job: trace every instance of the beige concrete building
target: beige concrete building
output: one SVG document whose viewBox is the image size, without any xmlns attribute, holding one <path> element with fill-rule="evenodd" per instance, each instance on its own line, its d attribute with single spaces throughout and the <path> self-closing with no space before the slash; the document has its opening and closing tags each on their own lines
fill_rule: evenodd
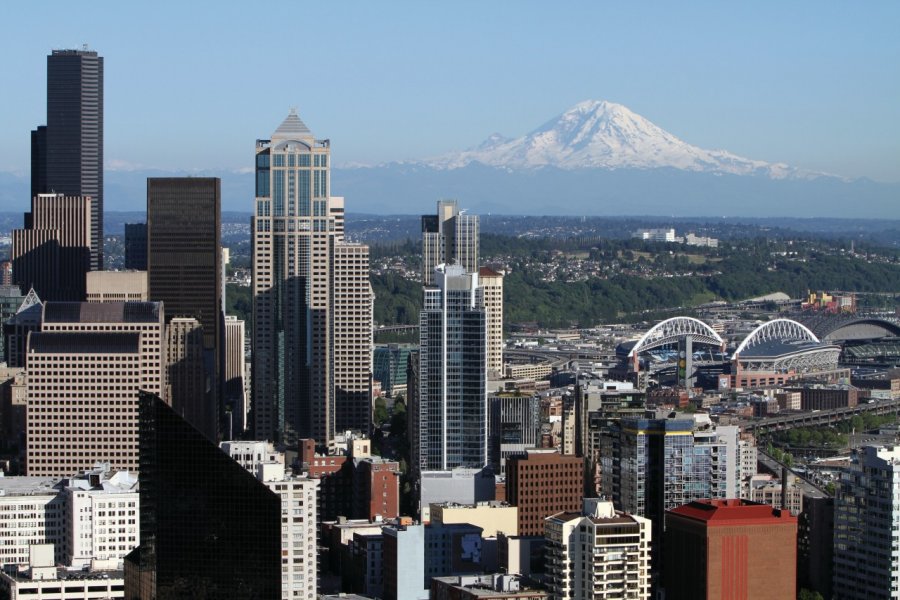
<svg viewBox="0 0 900 600">
<path fill-rule="evenodd" d="M 332 382 L 335 409 L 334 420 L 334 432 L 357 430 L 368 435 L 372 409 L 373 314 L 374 296 L 369 279 L 369 246 L 344 243 L 334 246 L 331 274 L 331 294 Z"/>
<path fill-rule="evenodd" d="M 548 376 L 552 373 L 553 369 L 552 365 L 548 363 L 541 363 L 537 364 L 521 364 L 507 365 L 505 369 L 507 379 L 520 379 L 529 378 L 537 380 Z"/>
<path fill-rule="evenodd" d="M 790 477 L 786 497 L 787 505 L 782 507 L 782 495 L 783 485 L 780 479 L 768 474 L 756 474 L 749 478 L 749 500 L 765 504 L 781 509 L 788 509 L 795 517 L 802 512 L 803 504 L 803 492 L 800 485 Z"/>
<path fill-rule="evenodd" d="M 488 377 L 498 377 L 503 371 L 503 350 L 504 346 L 503 329 L 503 274 L 482 266 L 479 270 L 479 300 L 485 311 L 487 319 L 487 361 Z"/>
<path fill-rule="evenodd" d="M 256 439 L 295 441 L 307 437 L 327 444 L 335 435 L 339 421 L 348 429 L 369 430 L 368 410 L 360 410 L 360 390 L 371 389 L 371 324 L 366 342 L 360 328 L 367 319 L 371 323 L 372 295 L 362 275 L 368 276 L 368 250 L 364 247 L 344 248 L 344 199 L 330 194 L 330 141 L 316 138 L 293 110 L 268 140 L 256 141 L 256 198 L 252 229 L 252 244 L 254 316 L 253 343 L 253 405 Z M 338 365 L 335 357 L 336 353 L 362 358 Z M 354 344 L 364 344 L 364 348 L 350 350 Z"/>
<path fill-rule="evenodd" d="M 116 469 L 138 470 L 137 393 L 141 386 L 142 356 L 140 334 L 135 332 L 39 332 L 29 335 L 27 359 L 27 434 L 26 471 L 29 476 L 48 476 L 65 477 L 90 468 L 97 461 L 107 458 Z"/>
<path fill-rule="evenodd" d="M 239 438 L 246 429 L 248 416 L 250 408 L 245 376 L 246 365 L 245 350 L 245 322 L 232 315 L 226 315 L 225 320 L 225 360 L 223 378 L 223 396 L 226 412 L 230 412 L 230 418 L 225 418 L 230 425 L 231 432 L 227 437 L 231 439 Z"/>
<path fill-rule="evenodd" d="M 469 505 L 450 503 L 430 503 L 430 516 L 432 524 L 461 524 L 468 523 L 482 528 L 484 537 L 493 537 L 501 533 L 507 536 L 518 536 L 518 508 L 501 501 L 487 501 Z"/>
<path fill-rule="evenodd" d="M 212 391 L 210 376 L 204 361 L 204 337 L 202 324 L 195 318 L 175 317 L 166 326 L 166 386 L 168 402 L 177 413 L 211 440 L 217 441 L 217 421 L 215 401 Z"/>
<path fill-rule="evenodd" d="M 13 230 L 11 253 L 13 281 L 24 290 L 34 288 L 42 299 L 53 301 L 79 301 L 85 299 L 85 277 L 91 266 L 91 227 L 92 199 L 88 197 L 57 194 L 40 194 L 32 198 L 31 212 L 27 214 L 25 228 Z"/>
<path fill-rule="evenodd" d="M 149 302 L 127 303 L 48 302 L 44 305 L 41 331 L 29 335 L 26 364 L 27 424 L 26 471 L 29 475 L 70 476 L 90 468 L 98 461 L 108 461 L 112 468 L 137 471 L 137 391 L 144 390 L 163 395 L 163 309 L 161 304 Z"/>
<path fill-rule="evenodd" d="M 586 498 L 584 513 L 559 513 L 546 520 L 547 554 L 547 586 L 551 600 L 599 600 L 629 598 L 650 600 L 650 556 L 651 524 L 649 520 L 614 510 L 613 503 Z"/>
<path fill-rule="evenodd" d="M 41 332 L 134 332 L 140 334 L 140 347 L 143 361 L 140 378 L 140 389 L 156 394 L 165 400 L 166 396 L 164 367 L 165 363 L 165 346 L 164 305 L 158 302 L 114 302 L 98 303 L 76 302 L 49 302 L 44 304 L 41 328 Z"/>
<path fill-rule="evenodd" d="M 136 301 L 148 301 L 148 294 L 147 271 L 91 271 L 86 274 L 87 302 Z"/>
</svg>

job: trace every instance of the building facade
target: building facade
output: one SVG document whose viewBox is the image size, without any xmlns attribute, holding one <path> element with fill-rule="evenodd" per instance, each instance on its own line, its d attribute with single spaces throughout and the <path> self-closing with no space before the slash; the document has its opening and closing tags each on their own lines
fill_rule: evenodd
<svg viewBox="0 0 900 600">
<path fill-rule="evenodd" d="M 149 301 L 147 275 L 146 271 L 91 271 L 86 274 L 86 301 L 91 302 L 110 302 L 114 301 L 121 302 L 144 302 Z"/>
<path fill-rule="evenodd" d="M 26 476 L 24 477 L 0 477 L 0 541 L 0 567 L 10 565 L 26 565 L 29 561 L 29 547 L 34 544 L 53 544 L 56 549 L 55 563 L 62 563 L 65 534 L 65 502 L 60 493 L 65 483 L 61 478 L 36 477 Z"/>
<path fill-rule="evenodd" d="M 562 512 L 548 518 L 546 522 L 547 554 L 547 578 L 548 596 L 553 600 L 606 600 L 631 598 L 645 600 L 650 599 L 650 544 L 652 536 L 652 527 L 649 520 L 614 510 L 613 503 L 586 498 L 584 509 L 578 512 Z"/>
<path fill-rule="evenodd" d="M 858 599 L 900 599 L 900 562 L 898 555 L 900 533 L 897 524 L 900 519 L 900 448 L 867 446 L 854 451 L 850 465 L 841 474 L 840 488 L 835 497 L 834 517 L 833 592 L 835 598 Z"/>
<path fill-rule="evenodd" d="M 40 194 L 32 198 L 31 212 L 25 214 L 25 228 L 13 230 L 11 255 L 14 281 L 24 291 L 32 288 L 45 300 L 68 301 L 81 301 L 85 299 L 86 287 L 86 273 L 90 270 L 92 258 L 91 222 L 94 199 L 84 196 L 65 196 L 61 194 Z"/>
<path fill-rule="evenodd" d="M 293 111 L 267 140 L 256 140 L 256 203 L 252 226 L 254 324 L 253 333 L 253 416 L 256 438 L 295 441 L 311 437 L 325 444 L 335 437 L 337 422 L 345 409 L 356 426 L 371 409 L 362 410 L 362 390 L 371 390 L 371 318 L 373 301 L 368 282 L 368 250 L 363 246 L 341 247 L 344 243 L 344 199 L 330 195 L 330 141 L 317 139 Z M 336 373 L 335 352 L 347 358 Z M 368 432 L 369 422 L 358 428 Z M 371 407 L 371 391 L 366 404 Z"/>
<path fill-rule="evenodd" d="M 435 269 L 435 287 L 425 287 L 423 309 L 420 315 L 420 336 L 418 412 L 418 443 L 414 442 L 414 459 L 420 470 L 448 470 L 459 466 L 482 467 L 487 463 L 487 430 L 486 313 L 477 303 L 479 283 L 477 273 L 466 272 L 462 266 L 440 265 Z"/>
<path fill-rule="evenodd" d="M 541 536 L 544 531 L 544 520 L 551 515 L 561 512 L 575 512 L 580 510 L 582 506 L 584 483 L 583 457 L 561 455 L 553 450 L 530 450 L 525 455 L 508 457 L 506 473 L 506 501 L 518 509 L 518 527 L 519 535 L 528 536 Z"/>
<path fill-rule="evenodd" d="M 135 599 L 204 597 L 245 599 L 281 597 L 283 576 L 291 566 L 282 562 L 282 503 L 278 496 L 179 416 L 157 396 L 143 392 L 139 397 L 140 443 L 140 546 L 125 557 L 125 598 Z"/>
<path fill-rule="evenodd" d="M 466 273 L 478 272 L 479 234 L 479 220 L 477 215 L 469 215 L 460 210 L 455 200 L 442 200 L 437 202 L 437 215 L 422 215 L 423 255 L 422 281 L 424 286 L 432 286 L 436 284 L 435 269 L 439 264 L 454 264 L 462 267 Z"/>
<path fill-rule="evenodd" d="M 770 506 L 742 500 L 697 500 L 669 511 L 666 516 L 664 585 L 667 597 L 707 599 L 732 598 L 795 598 L 797 593 L 797 516 Z"/>
<path fill-rule="evenodd" d="M 479 272 L 479 303 L 485 310 L 487 323 L 486 327 L 487 333 L 487 369 L 490 376 L 497 377 L 503 373 L 503 351 L 504 347 L 503 326 L 503 274 L 487 267 L 480 267 Z"/>
<path fill-rule="evenodd" d="M 69 476 L 91 468 L 97 461 L 108 461 L 114 469 L 137 471 L 137 393 L 141 390 L 163 391 L 163 309 L 159 303 L 126 303 L 48 302 L 43 307 L 40 332 L 31 333 L 28 339 L 26 392 L 28 425 L 26 447 L 26 472 L 30 475 Z"/>
</svg>

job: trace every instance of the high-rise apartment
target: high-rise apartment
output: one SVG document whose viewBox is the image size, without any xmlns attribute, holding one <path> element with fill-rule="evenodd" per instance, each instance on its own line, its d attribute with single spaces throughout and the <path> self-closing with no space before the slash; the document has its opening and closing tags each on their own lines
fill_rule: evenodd
<svg viewBox="0 0 900 600">
<path fill-rule="evenodd" d="M 854 451 L 850 465 L 842 472 L 840 487 L 835 499 L 834 517 L 833 592 L 835 598 L 858 599 L 900 599 L 900 562 L 897 558 L 900 538 L 900 447 L 885 447 L 867 446 Z"/>
<path fill-rule="evenodd" d="M 479 304 L 483 306 L 487 317 L 487 365 L 488 373 L 495 378 L 501 376 L 503 369 L 503 350 L 504 346 L 503 333 L 503 274 L 487 267 L 480 267 L 479 272 L 479 283 L 480 287 Z"/>
<path fill-rule="evenodd" d="M 47 58 L 47 125 L 37 127 L 32 133 L 32 197 L 46 193 L 90 197 L 90 269 L 103 270 L 103 57 L 86 48 L 79 50 L 72 49 L 54 50 Z"/>
<path fill-rule="evenodd" d="M 413 440 L 414 460 L 421 471 L 452 469 L 461 466 L 478 468 L 487 464 L 487 430 L 486 313 L 477 301 L 479 285 L 478 272 L 468 272 L 460 265 L 439 265 L 435 270 L 435 286 L 425 287 L 423 309 L 420 314 L 419 388 L 417 413 L 419 418 L 418 440 Z"/>
<path fill-rule="evenodd" d="M 581 512 L 562 512 L 546 519 L 547 557 L 547 583 L 550 600 L 610 600 L 629 599 L 648 600 L 650 596 L 650 543 L 652 535 L 650 520 L 615 510 L 612 502 L 586 498 Z"/>
<path fill-rule="evenodd" d="M 442 200 L 437 202 L 437 215 L 422 215 L 423 255 L 423 286 L 435 285 L 435 268 L 441 264 L 455 264 L 461 266 L 468 273 L 476 272 L 478 267 L 479 227 L 479 220 L 477 215 L 469 215 L 459 209 L 456 200 Z"/>
<path fill-rule="evenodd" d="M 14 282 L 24 291 L 33 287 L 40 297 L 53 301 L 80 301 L 85 299 L 86 289 L 86 273 L 90 270 L 92 257 L 91 225 L 93 200 L 89 197 L 52 194 L 40 194 L 32 198 L 31 212 L 25 214 L 25 228 L 13 230 L 12 256 Z"/>
<path fill-rule="evenodd" d="M 601 486 L 603 496 L 610 499 L 622 510 L 652 520 L 654 529 L 654 569 L 658 569 L 661 562 L 661 540 L 665 525 L 665 511 L 698 499 L 720 499 L 737 497 L 740 489 L 740 477 L 738 453 L 738 432 L 736 427 L 714 427 L 708 416 L 697 414 L 693 418 L 653 419 L 625 418 L 601 433 Z"/>
<path fill-rule="evenodd" d="M 368 248 L 344 243 L 344 199 L 330 195 L 330 141 L 317 139 L 293 110 L 270 138 L 256 143 L 256 203 L 252 226 L 254 316 L 253 339 L 253 418 L 256 438 L 295 441 L 300 438 L 313 438 L 324 444 L 332 440 L 339 424 L 368 432 L 371 396 L 364 398 L 364 390 L 371 390 L 372 350 L 371 326 L 373 298 L 368 283 Z"/>
<path fill-rule="evenodd" d="M 738 499 L 697 500 L 671 510 L 666 515 L 665 547 L 666 557 L 663 582 L 667 598 L 719 599 L 724 598 L 794 598 L 797 592 L 797 517 L 786 510 L 775 509 L 771 506 Z"/>
<path fill-rule="evenodd" d="M 147 178 L 147 249 L 148 295 L 152 301 L 163 302 L 168 324 L 175 319 L 196 319 L 202 341 L 201 358 L 190 360 L 183 370 L 176 364 L 169 367 L 177 373 L 178 386 L 172 387 L 171 405 L 194 426 L 215 440 L 221 411 L 219 398 L 221 365 L 224 349 L 222 298 L 221 225 L 221 184 L 219 178 L 184 177 L 180 178 Z M 198 389 L 204 389 L 202 398 L 195 394 Z M 189 375 L 198 379 L 193 382 L 185 380 Z M 184 322 L 176 327 L 184 332 Z M 184 359 L 186 355 L 174 358 Z"/>
</svg>

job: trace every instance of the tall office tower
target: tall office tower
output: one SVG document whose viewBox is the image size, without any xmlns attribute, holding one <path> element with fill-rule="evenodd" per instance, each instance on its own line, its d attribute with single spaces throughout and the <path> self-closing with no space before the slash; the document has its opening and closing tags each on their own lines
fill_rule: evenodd
<svg viewBox="0 0 900 600">
<path fill-rule="evenodd" d="M 221 231 L 221 203 L 220 182 L 218 178 L 147 178 L 147 250 L 148 294 L 152 301 L 164 302 L 167 321 L 177 318 L 195 318 L 202 328 L 203 346 L 207 382 L 192 385 L 207 385 L 207 393 L 202 410 L 211 414 L 202 416 L 196 411 L 188 420 L 206 434 L 210 432 L 206 422 L 211 419 L 218 428 L 221 409 L 219 400 L 221 365 L 224 348 L 222 298 Z M 190 393 L 185 394 L 183 402 L 194 406 L 201 400 Z"/>
<path fill-rule="evenodd" d="M 381 388 L 385 393 L 395 396 L 402 394 L 406 399 L 407 408 L 409 404 L 409 396 L 407 386 L 407 376 L 409 356 L 417 347 L 413 344 L 399 344 L 378 344 L 374 349 L 373 358 L 373 377 L 380 382 Z"/>
<path fill-rule="evenodd" d="M 503 371 L 503 350 L 504 346 L 503 331 L 503 274 L 482 266 L 479 270 L 479 304 L 484 307 L 487 318 L 487 365 L 488 373 L 495 377 L 500 377 Z"/>
<path fill-rule="evenodd" d="M 86 273 L 90 270 L 92 253 L 91 224 L 93 199 L 85 197 L 71 197 L 53 194 L 41 194 L 32 198 L 31 212 L 25 214 L 25 228 L 13 230 L 13 241 L 11 253 L 14 281 L 24 291 L 32 287 L 44 300 L 61 301 L 82 301 L 85 297 Z"/>
<path fill-rule="evenodd" d="M 497 474 L 505 474 L 507 457 L 523 454 L 527 449 L 534 449 L 539 445 L 541 428 L 540 399 L 537 395 L 524 395 L 517 393 L 491 393 L 488 398 L 489 461 Z"/>
<path fill-rule="evenodd" d="M 726 598 L 795 598 L 797 591 L 797 518 L 788 511 L 739 499 L 698 500 L 671 510 L 666 514 L 664 584 L 666 598 L 693 598 L 707 600 Z"/>
<path fill-rule="evenodd" d="M 103 58 L 86 48 L 81 50 L 54 50 L 47 58 L 47 125 L 37 127 L 32 133 L 32 197 L 46 193 L 90 197 L 90 270 L 103 270 Z"/>
<path fill-rule="evenodd" d="M 369 246 L 357 244 L 341 243 L 333 246 L 331 274 L 331 321 L 330 325 L 332 382 L 334 431 L 359 431 L 369 436 L 372 419 L 373 312 L 374 296 L 369 279 Z"/>
<path fill-rule="evenodd" d="M 12 264 L 9 260 L 0 261 L 0 286 L 6 286 L 13 285 L 12 272 Z"/>
<path fill-rule="evenodd" d="M 139 390 L 160 390 L 162 379 L 162 310 L 158 303 L 51 303 L 44 305 L 41 331 L 29 335 L 26 368 L 27 418 L 26 467 L 28 475 L 68 476 L 90 468 L 98 461 L 107 461 L 116 469 L 137 470 L 137 394 Z"/>
<path fill-rule="evenodd" d="M 575 512 L 561 512 L 546 519 L 547 557 L 547 582 L 550 600 L 608 600 L 631 599 L 650 600 L 649 564 L 650 560 L 650 542 L 653 534 L 651 523 L 647 519 L 614 510 L 613 502 L 585 499 L 583 511 Z"/>
<path fill-rule="evenodd" d="M 117 469 L 137 470 L 137 393 L 140 388 L 142 360 L 139 334 L 122 332 L 55 332 L 51 333 L 31 333 L 28 341 L 27 374 L 27 474 L 33 476 L 67 476 L 89 468 L 97 461 L 106 458 Z"/>
<path fill-rule="evenodd" d="M 225 315 L 225 352 L 223 397 L 226 411 L 226 430 L 228 439 L 237 439 L 241 438 L 247 426 L 249 407 L 245 383 L 245 322 L 232 315 Z"/>
<path fill-rule="evenodd" d="M 282 507 L 278 496 L 179 416 L 156 395 L 143 393 L 139 397 L 140 497 L 140 546 L 125 558 L 125 597 L 129 599 L 176 598 L 232 598 L 245 600 L 281 597 L 281 585 L 289 565 L 282 565 Z"/>
<path fill-rule="evenodd" d="M 212 387 L 204 358 L 204 330 L 197 318 L 177 317 L 170 320 L 166 327 L 166 397 L 173 410 L 211 440 L 215 442 L 217 437 L 217 414 L 213 398 L 210 392 Z"/>
<path fill-rule="evenodd" d="M 654 570 L 659 570 L 662 558 L 661 544 L 665 525 L 665 511 L 701 498 L 710 499 L 736 498 L 740 490 L 737 427 L 713 427 L 708 415 L 698 415 L 691 419 L 622 419 L 601 434 L 602 495 L 610 499 L 623 511 L 651 519 L 655 532 L 653 548 Z"/>
<path fill-rule="evenodd" d="M 143 271 L 147 270 L 147 223 L 126 223 L 124 236 L 125 254 L 125 269 Z"/>
<path fill-rule="evenodd" d="M 370 424 L 363 423 L 362 392 L 371 388 L 371 326 L 372 296 L 367 284 L 368 248 L 344 244 L 344 199 L 330 196 L 330 141 L 317 140 L 293 110 L 268 140 L 256 140 L 256 205 L 252 225 L 254 321 L 253 333 L 253 416 L 256 439 L 280 439 L 290 442 L 310 437 L 324 444 L 333 439 L 338 424 L 349 424 L 366 432 Z M 368 322 L 369 333 L 362 332 Z"/>
<path fill-rule="evenodd" d="M 462 266 L 466 273 L 476 272 L 478 268 L 479 224 L 478 216 L 466 214 L 460 211 L 455 200 L 442 200 L 437 202 L 437 215 L 422 215 L 423 253 L 423 286 L 435 285 L 435 268 L 441 264 L 454 264 Z"/>
<path fill-rule="evenodd" d="M 833 593 L 835 598 L 858 599 L 867 598 L 900 599 L 898 580 L 900 574 L 900 561 L 897 557 L 897 549 L 900 545 L 900 530 L 896 527 L 900 517 L 900 447 L 866 446 L 853 452 L 850 465 L 841 474 L 840 488 L 835 499 L 834 532 L 834 555 Z"/>
<path fill-rule="evenodd" d="M 435 287 L 425 287 L 423 309 L 420 314 L 419 393 L 418 397 L 419 433 L 418 466 L 421 471 L 453 469 L 460 466 L 480 468 L 487 463 L 487 432 L 486 313 L 477 303 L 479 283 L 477 272 L 466 272 L 462 266 L 439 265 L 435 270 Z"/>
<path fill-rule="evenodd" d="M 583 458 L 561 455 L 554 450 L 539 450 L 535 449 L 518 456 L 512 456 L 507 460 L 506 471 L 507 480 L 506 491 L 506 501 L 518 508 L 518 527 L 519 535 L 530 536 L 543 536 L 545 519 L 555 513 L 578 511 L 582 505 L 584 483 Z"/>
<path fill-rule="evenodd" d="M 95 332 L 114 331 L 139 333 L 142 358 L 140 380 L 140 389 L 165 397 L 165 380 L 164 373 L 165 347 L 164 306 L 158 302 L 115 302 L 99 303 L 77 302 L 48 302 L 43 305 L 40 321 L 40 332 Z"/>
</svg>

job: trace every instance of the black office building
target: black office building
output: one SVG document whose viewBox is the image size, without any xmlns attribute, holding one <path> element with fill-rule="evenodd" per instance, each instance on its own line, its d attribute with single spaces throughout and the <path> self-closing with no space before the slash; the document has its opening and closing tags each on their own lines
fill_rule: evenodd
<svg viewBox="0 0 900 600">
<path fill-rule="evenodd" d="M 279 497 L 190 425 L 155 395 L 142 392 L 139 399 L 140 546 L 125 558 L 125 598 L 129 600 L 159 598 L 203 598 L 268 599 L 281 597 L 281 503 Z"/>
<path fill-rule="evenodd" d="M 202 325 L 204 358 L 209 385 L 209 398 L 202 401 L 205 408 L 193 410 L 193 415 L 210 410 L 212 423 L 217 423 L 224 413 L 220 400 L 222 366 L 224 359 L 224 323 L 222 293 L 221 226 L 221 184 L 219 178 L 147 178 L 147 253 L 148 293 L 150 300 L 164 302 L 167 324 L 177 317 L 195 318 Z M 190 386 L 170 389 L 173 407 L 199 403 Z"/>
<path fill-rule="evenodd" d="M 125 268 L 129 270 L 134 270 L 147 271 L 147 227 L 146 223 L 126 223 L 124 235 L 125 255 Z"/>
<path fill-rule="evenodd" d="M 91 270 L 103 269 L 103 58 L 95 51 L 83 50 L 54 50 L 47 58 L 47 124 L 32 131 L 32 197 L 45 193 L 55 193 L 67 196 L 91 196 Z"/>
</svg>

